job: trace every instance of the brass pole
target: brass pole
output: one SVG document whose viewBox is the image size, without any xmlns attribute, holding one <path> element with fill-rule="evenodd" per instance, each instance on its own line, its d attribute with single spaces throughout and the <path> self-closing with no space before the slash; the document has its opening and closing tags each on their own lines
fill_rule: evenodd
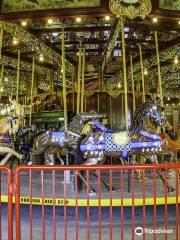
<svg viewBox="0 0 180 240">
<path fill-rule="evenodd" d="M 157 59 L 158 75 L 158 83 L 159 87 L 160 103 L 163 108 L 164 103 L 163 102 L 163 92 L 162 87 L 161 72 L 160 60 L 159 51 L 158 40 L 158 36 L 157 31 L 154 32 L 155 38 L 156 51 Z"/>
<path fill-rule="evenodd" d="M 144 76 L 144 70 L 143 63 L 142 52 L 142 48 L 140 44 L 139 46 L 140 60 L 141 70 L 142 84 L 142 102 L 145 103 L 145 90 L 144 81 L 145 83 Z"/>
<path fill-rule="evenodd" d="M 130 61 L 131 75 L 132 88 L 133 102 L 133 112 L 135 112 L 136 106 L 135 91 L 134 80 L 134 76 L 133 61 L 132 54 L 130 54 Z"/>
<path fill-rule="evenodd" d="M 82 58 L 81 60 L 82 56 L 82 49 L 80 45 L 79 53 L 79 57 L 78 70 L 78 87 L 77 91 L 78 89 L 77 94 L 77 114 L 81 113 L 80 112 L 80 98 L 81 84 L 81 69 L 82 71 L 81 66 L 81 64 L 82 60 L 81 62 Z"/>
<path fill-rule="evenodd" d="M 19 97 L 19 86 L 20 72 L 20 50 L 18 50 L 18 57 L 17 68 L 17 72 L 16 87 L 16 100 L 18 103 Z"/>
<path fill-rule="evenodd" d="M 100 96 L 99 95 L 100 93 L 98 91 L 97 96 L 97 108 L 98 114 L 100 111 Z"/>
<path fill-rule="evenodd" d="M 87 111 L 87 97 L 85 97 L 85 111 Z"/>
<path fill-rule="evenodd" d="M 30 113 L 29 122 L 29 126 L 31 129 L 32 121 L 32 110 L 33 96 L 34 81 L 34 77 L 35 63 L 35 59 L 33 56 L 32 63 L 32 75 L 31 84 L 31 88 L 30 103 Z"/>
<path fill-rule="evenodd" d="M 75 111 L 75 89 L 76 91 L 75 82 L 75 70 L 73 67 L 73 71 L 72 82 L 72 89 L 73 93 L 72 104 L 72 108 L 74 114 Z"/>
<path fill-rule="evenodd" d="M 1 29 L 0 34 L 0 61 L 2 56 L 2 52 L 3 38 L 3 29 Z"/>
<path fill-rule="evenodd" d="M 112 129 L 113 121 L 112 108 L 112 96 L 110 96 L 110 119 L 111 131 Z"/>
<path fill-rule="evenodd" d="M 13 85 L 14 81 L 13 83 L 13 78 L 11 78 L 10 83 L 10 92 L 11 100 L 13 97 Z"/>
<path fill-rule="evenodd" d="M 81 94 L 81 114 L 84 110 L 84 85 L 85 71 L 85 48 L 83 48 L 82 61 L 82 79 Z"/>
<path fill-rule="evenodd" d="M 64 29 L 62 32 L 62 68 L 63 84 L 63 99 L 64 115 L 64 129 L 67 130 L 67 99 L 66 84 L 66 76 L 65 61 L 65 42 Z"/>
<path fill-rule="evenodd" d="M 3 87 L 3 83 L 4 69 L 4 64 L 2 64 L 1 69 L 0 83 L 0 101 L 2 97 Z"/>
<path fill-rule="evenodd" d="M 122 16 L 121 19 L 121 26 L 122 40 L 122 44 L 123 66 L 123 70 L 124 86 L 124 91 L 125 107 L 125 126 L 127 130 L 128 128 L 128 100 L 127 85 L 127 75 L 126 62 L 126 58 L 125 43 L 124 27 L 124 21 Z"/>
<path fill-rule="evenodd" d="M 101 71 L 101 67 L 99 65 L 98 72 L 98 88 L 100 92 L 101 90 L 101 78 L 102 74 Z"/>
</svg>

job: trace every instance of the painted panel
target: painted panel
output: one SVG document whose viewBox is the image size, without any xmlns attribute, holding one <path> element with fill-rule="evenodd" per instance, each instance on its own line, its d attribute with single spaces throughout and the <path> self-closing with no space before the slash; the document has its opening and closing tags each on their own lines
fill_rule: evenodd
<svg viewBox="0 0 180 240">
<path fill-rule="evenodd" d="M 163 9 L 167 9 L 172 10 L 180 11 L 180 0 L 159 0 L 159 7 Z"/>
<path fill-rule="evenodd" d="M 98 7 L 101 6 L 101 0 L 56 0 L 2 0 L 2 13 L 19 12 L 25 11 L 42 10 L 46 10 L 72 8 L 94 7 Z"/>
</svg>

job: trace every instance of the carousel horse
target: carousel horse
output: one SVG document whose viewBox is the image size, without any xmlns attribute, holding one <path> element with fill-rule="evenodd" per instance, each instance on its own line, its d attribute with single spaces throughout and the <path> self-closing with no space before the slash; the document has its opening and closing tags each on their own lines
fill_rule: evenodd
<svg viewBox="0 0 180 240">
<path fill-rule="evenodd" d="M 102 164 L 105 162 L 106 156 L 115 157 L 128 158 L 132 156 L 143 156 L 153 164 L 158 164 L 158 160 L 157 156 L 163 153 L 165 147 L 161 138 L 159 134 L 145 130 L 147 122 L 151 120 L 151 123 L 157 127 L 163 127 L 165 120 L 161 115 L 161 108 L 158 108 L 155 104 L 151 103 L 145 103 L 140 105 L 135 113 L 132 126 L 130 130 L 120 131 L 119 132 L 112 130 L 107 129 L 106 127 L 99 122 L 95 120 L 90 123 L 92 129 L 87 137 L 81 142 L 80 147 L 80 151 L 85 155 L 86 159 L 83 164 L 86 165 L 91 165 Z M 164 184 L 164 179 L 163 175 L 161 171 L 157 171 L 160 178 Z M 174 191 L 174 188 L 168 183 L 168 192 Z M 110 185 L 106 184 L 108 190 Z M 169 152 L 170 155 L 174 153 Z"/>
<path fill-rule="evenodd" d="M 50 165 L 54 165 L 54 161 L 52 155 L 57 154 L 62 165 L 64 165 L 64 161 L 61 157 L 61 152 L 65 149 L 66 149 L 68 153 L 75 155 L 77 154 L 77 150 L 80 143 L 81 139 L 84 134 L 84 128 L 86 124 L 87 123 L 93 120 L 105 118 L 105 115 L 96 113 L 95 112 L 91 112 L 89 113 L 85 113 L 75 116 L 70 124 L 67 131 L 63 129 L 59 131 L 52 131 L 50 130 L 42 132 L 36 135 L 33 146 L 32 151 L 33 161 L 36 161 L 37 158 L 44 158 L 45 162 L 45 164 Z"/>
<path fill-rule="evenodd" d="M 24 110 L 22 105 L 19 104 L 14 100 L 9 99 L 10 103 L 14 106 L 14 112 L 12 116 L 2 117 L 0 120 L 0 154 L 4 156 L 3 157 L 0 161 L 0 165 L 5 165 L 12 156 L 14 156 L 20 160 L 20 162 L 23 157 L 23 155 L 17 152 L 14 148 L 14 146 L 11 140 L 10 141 L 10 136 L 12 136 L 14 137 L 18 131 L 18 130 L 20 127 L 22 118 L 24 114 Z"/>
</svg>

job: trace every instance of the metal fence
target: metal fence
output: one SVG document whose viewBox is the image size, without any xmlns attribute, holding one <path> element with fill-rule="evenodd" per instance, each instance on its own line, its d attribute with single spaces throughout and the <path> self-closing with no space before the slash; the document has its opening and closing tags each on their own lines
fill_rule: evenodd
<svg viewBox="0 0 180 240">
<path fill-rule="evenodd" d="M 0 166 L 0 239 L 7 239 L 12 240 L 13 238 L 13 211 L 12 206 L 13 208 L 12 201 L 12 196 L 13 190 L 11 181 L 12 179 L 12 175 L 11 171 L 8 167 Z M 6 203 L 7 201 L 7 204 L 3 204 Z"/>
<path fill-rule="evenodd" d="M 44 166 L 21 166 L 16 169 L 15 174 L 15 189 L 16 239 L 20 240 L 23 239 L 44 239 L 62 239 L 66 240 L 77 239 L 99 239 L 97 240 L 106 239 L 130 239 L 134 240 L 141 235 L 141 239 L 164 239 L 179 240 L 179 207 L 180 199 L 179 194 L 180 188 L 179 179 L 180 164 L 169 164 L 167 165 L 100 166 L 65 166 L 61 167 L 57 166 L 50 167 Z M 168 221 L 172 214 L 175 216 L 172 224 Z M 142 220 L 140 225 L 137 215 L 137 210 Z M 82 175 L 88 185 L 82 184 Z M 163 215 L 159 220 L 159 214 Z M 27 220 L 24 220 L 26 214 Z M 108 211 L 108 215 L 104 211 Z M 23 209 L 26 205 L 26 210 Z"/>
</svg>

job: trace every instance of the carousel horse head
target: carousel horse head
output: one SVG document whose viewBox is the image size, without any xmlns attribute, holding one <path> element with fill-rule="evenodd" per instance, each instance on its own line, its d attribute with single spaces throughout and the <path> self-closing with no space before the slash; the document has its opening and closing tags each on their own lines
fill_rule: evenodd
<svg viewBox="0 0 180 240">
<path fill-rule="evenodd" d="M 13 105 L 14 109 L 14 116 L 17 117 L 23 117 L 24 115 L 24 109 L 23 105 L 19 104 L 16 100 L 11 100 L 13 99 L 9 98 L 9 102 Z"/>
<path fill-rule="evenodd" d="M 153 126 L 157 128 L 158 126 L 160 127 L 164 125 L 165 121 L 163 114 L 164 109 L 160 107 L 156 104 L 154 103 L 148 102 L 140 105 L 137 109 L 134 116 L 132 126 L 132 131 L 138 132 L 139 131 L 143 130 L 146 125 L 148 120 L 150 121 Z"/>
<path fill-rule="evenodd" d="M 74 117 L 72 123 L 71 121 L 69 130 L 75 132 L 79 134 L 81 134 L 85 126 L 88 128 L 87 126 L 89 122 L 94 121 L 92 120 L 97 120 L 102 119 L 106 117 L 104 114 L 97 113 L 93 111 L 92 111 L 88 113 L 86 112 L 85 112 Z"/>
<path fill-rule="evenodd" d="M 14 109 L 14 110 L 10 116 L 5 117 L 1 118 L 0 123 L 0 133 L 3 134 L 13 134 L 15 135 L 18 131 L 22 121 L 22 118 L 24 114 L 24 110 L 23 106 L 15 101 L 16 100 L 9 99 L 10 103 L 13 105 Z"/>
</svg>

